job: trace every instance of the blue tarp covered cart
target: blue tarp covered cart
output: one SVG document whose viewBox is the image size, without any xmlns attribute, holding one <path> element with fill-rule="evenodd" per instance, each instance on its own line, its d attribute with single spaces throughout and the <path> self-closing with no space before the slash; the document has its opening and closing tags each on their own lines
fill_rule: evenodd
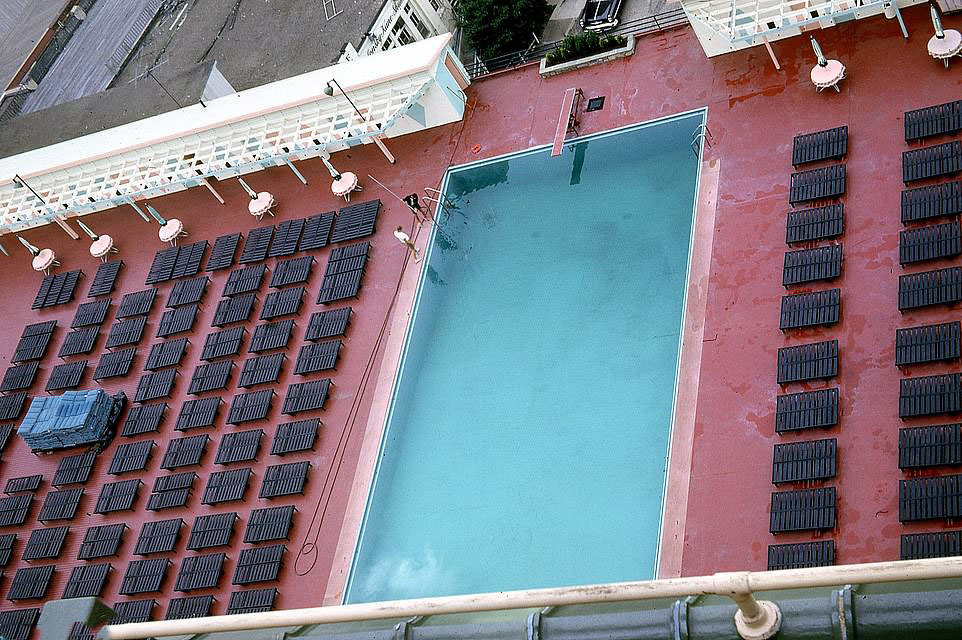
<svg viewBox="0 0 962 640">
<path fill-rule="evenodd" d="M 18 430 L 18 434 L 31 448 L 34 452 L 55 450 L 94 444 L 106 445 L 113 438 L 115 426 L 126 402 L 126 397 L 122 392 L 113 397 L 101 390 L 93 391 L 68 391 L 59 396 L 41 397 L 34 398 Z"/>
</svg>

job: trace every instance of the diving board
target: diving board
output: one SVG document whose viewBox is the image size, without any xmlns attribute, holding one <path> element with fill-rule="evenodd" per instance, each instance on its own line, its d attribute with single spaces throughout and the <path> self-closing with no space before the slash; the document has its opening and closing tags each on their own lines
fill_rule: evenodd
<svg viewBox="0 0 962 640">
<path fill-rule="evenodd" d="M 583 94 L 579 88 L 570 88 L 565 91 L 556 131 L 554 138 L 551 155 L 553 157 L 561 155 L 566 135 L 569 130 L 573 129 L 577 131 L 578 124 L 577 117 L 577 111 L 579 104 L 579 99 Z"/>
</svg>

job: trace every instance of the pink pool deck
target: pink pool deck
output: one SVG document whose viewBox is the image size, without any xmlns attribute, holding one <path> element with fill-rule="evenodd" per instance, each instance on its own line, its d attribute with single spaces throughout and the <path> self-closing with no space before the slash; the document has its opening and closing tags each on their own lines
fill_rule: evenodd
<svg viewBox="0 0 962 640">
<path fill-rule="evenodd" d="M 181 434 L 173 428 L 228 273 L 213 272 L 161 431 L 131 439 L 119 438 L 99 457 L 60 559 L 48 597 L 60 597 L 87 527 L 124 521 L 129 527 L 117 557 L 101 597 L 108 603 L 154 597 L 156 618 L 163 618 L 170 597 L 215 594 L 214 614 L 225 613 L 247 513 L 256 508 L 292 503 L 298 508 L 279 580 L 254 587 L 277 587 L 276 609 L 340 603 L 377 454 L 377 449 L 419 273 L 391 232 L 402 223 L 423 247 L 431 226 L 415 227 L 408 209 L 367 177 L 371 175 L 399 195 L 439 187 L 446 167 L 551 143 L 565 89 L 579 86 L 587 97 L 606 95 L 605 108 L 582 117 L 582 133 L 593 133 L 707 106 L 712 139 L 701 170 L 659 573 L 663 577 L 765 567 L 768 544 L 834 538 L 838 564 L 899 558 L 899 534 L 944 529 L 943 522 L 907 525 L 898 523 L 898 394 L 900 377 L 959 370 L 958 363 L 918 366 L 900 373 L 894 364 L 895 328 L 946 321 L 958 314 L 947 306 L 900 314 L 897 307 L 898 275 L 944 266 L 940 262 L 903 270 L 898 264 L 899 215 L 903 111 L 957 99 L 962 81 L 962 63 L 945 68 L 924 50 L 930 29 L 926 6 L 902 11 L 913 38 L 904 41 L 896 24 L 879 17 L 818 32 L 825 55 L 842 60 L 849 72 L 839 92 L 816 92 L 808 78 L 814 60 L 806 37 L 774 43 L 782 68 L 777 72 L 762 47 L 707 60 L 689 28 L 681 28 L 639 39 L 633 56 L 544 80 L 533 64 L 478 80 L 468 90 L 470 108 L 463 122 L 387 141 L 398 162 L 391 166 L 373 145 L 335 154 L 334 165 L 357 174 L 364 189 L 352 202 L 378 198 L 384 203 L 359 299 L 333 306 L 353 306 L 354 313 L 326 409 L 314 414 L 324 423 L 316 450 L 280 459 L 267 455 L 287 386 L 302 379 L 291 372 L 310 314 L 323 308 L 314 303 L 330 247 L 319 251 L 268 420 L 237 427 L 225 426 L 226 406 L 214 428 Z M 796 290 L 842 288 L 842 321 L 835 326 L 782 334 L 778 327 L 786 216 L 793 136 L 844 124 L 850 127 L 843 274 L 835 283 Z M 216 185 L 228 204 L 220 206 L 203 187 L 150 201 L 163 215 L 183 220 L 191 242 L 339 208 L 345 203 L 330 193 L 330 177 L 319 159 L 297 163 L 310 184 L 304 187 L 286 167 L 244 177 L 253 188 L 277 196 L 276 216 L 257 223 L 247 212 L 248 197 L 234 179 Z M 822 437 L 839 438 L 838 476 L 818 486 L 836 486 L 840 498 L 835 531 L 772 536 L 768 530 L 773 444 Z M 11 237 L 2 238 L 12 258 L 0 257 L 5 318 L 0 363 L 5 369 L 24 325 L 54 318 L 60 324 L 30 394 L 41 394 L 76 308 L 83 301 L 99 262 L 88 255 L 89 239 L 72 240 L 52 225 L 21 234 L 36 246 L 54 248 L 64 270 L 85 270 L 73 303 L 36 312 L 29 309 L 42 277 L 32 271 L 28 253 Z M 194 515 L 237 511 L 242 519 L 226 552 L 228 557 L 219 588 L 188 593 L 173 592 L 177 573 Z M 117 592 L 143 521 L 183 517 L 186 523 L 162 592 L 126 598 Z M 120 295 L 140 290 L 159 243 L 156 224 L 147 224 L 126 207 L 84 217 L 94 230 L 114 236 L 124 266 L 102 334 L 110 327 Z M 142 510 L 168 441 L 198 432 L 212 436 L 189 507 L 154 514 Z M 200 500 L 222 433 L 251 428 L 267 432 L 261 451 L 254 470 L 245 501 L 206 508 Z M 150 438 L 157 443 L 134 511 L 104 516 L 92 513 L 101 484 L 134 476 L 111 477 L 105 472 L 118 443 Z M 775 394 L 839 386 L 842 417 L 837 428 L 778 437 L 774 432 Z M 840 372 L 834 381 L 782 387 L 776 384 L 776 352 L 779 347 L 836 338 L 840 345 Z M 0 481 L 41 472 L 45 478 L 26 526 L 1 530 L 19 534 L 5 584 L 18 568 L 48 563 L 19 560 L 39 507 L 62 454 L 36 457 L 15 437 L 3 452 Z M 308 459 L 312 466 L 305 494 L 267 502 L 255 497 L 266 465 Z M 130 375 L 104 381 L 105 391 L 123 390 L 132 397 L 172 283 L 163 283 Z M 268 287 L 260 289 L 239 366 Z M 41 601 L 3 602 L 0 610 L 39 606 Z M 104 349 L 100 337 L 84 382 Z M 953 420 L 945 416 L 906 424 L 936 424 Z M 223 398 L 236 394 L 236 372 Z M 945 27 L 957 27 L 960 19 L 949 16 Z"/>
</svg>

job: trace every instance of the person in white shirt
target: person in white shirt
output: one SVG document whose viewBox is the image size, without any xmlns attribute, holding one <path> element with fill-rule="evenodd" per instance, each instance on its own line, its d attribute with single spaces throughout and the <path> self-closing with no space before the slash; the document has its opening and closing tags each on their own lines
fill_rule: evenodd
<svg viewBox="0 0 962 640">
<path fill-rule="evenodd" d="M 398 226 L 394 232 L 394 236 L 411 251 L 414 256 L 416 263 L 421 261 L 419 251 L 411 240 L 410 236 L 406 233 L 404 231 L 402 226 Z"/>
</svg>

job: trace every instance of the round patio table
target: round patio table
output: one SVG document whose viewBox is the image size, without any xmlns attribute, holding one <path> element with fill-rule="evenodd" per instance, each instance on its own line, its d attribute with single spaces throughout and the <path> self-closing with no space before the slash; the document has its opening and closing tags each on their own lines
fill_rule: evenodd
<svg viewBox="0 0 962 640">
<path fill-rule="evenodd" d="M 249 203 L 249 213 L 260 220 L 266 214 L 274 215 L 271 209 L 276 203 L 274 196 L 269 192 L 264 191 L 257 194 L 257 197 L 251 199 Z"/>
<path fill-rule="evenodd" d="M 332 182 L 331 188 L 332 194 L 339 197 L 343 197 L 346 201 L 350 201 L 350 194 L 354 191 L 361 191 L 362 189 L 359 184 L 357 176 L 352 172 L 345 172 Z"/>
<path fill-rule="evenodd" d="M 167 220 L 166 224 L 162 225 L 158 234 L 161 241 L 170 243 L 173 246 L 177 244 L 177 238 L 183 235 L 187 235 L 182 222 L 179 219 L 174 218 Z"/>
<path fill-rule="evenodd" d="M 830 87 L 840 92 L 838 84 L 845 76 L 845 67 L 839 60 L 828 60 L 827 65 L 815 65 L 812 69 L 810 74 L 811 80 L 815 86 L 819 91 Z"/>
<path fill-rule="evenodd" d="M 944 32 L 944 37 L 940 38 L 934 35 L 929 39 L 927 47 L 929 55 L 936 59 L 942 60 L 946 68 L 949 66 L 949 59 L 962 53 L 962 34 L 957 30 L 947 28 Z"/>
<path fill-rule="evenodd" d="M 94 240 L 90 247 L 90 253 L 92 257 L 99 258 L 106 263 L 107 259 L 107 255 L 112 252 L 116 252 L 117 250 L 114 245 L 114 241 L 112 237 L 108 235 L 101 235 Z"/>
<path fill-rule="evenodd" d="M 32 259 L 32 266 L 35 271 L 42 272 L 46 275 L 49 274 L 49 270 L 52 266 L 59 265 L 54 252 L 48 248 L 44 248 L 38 252 L 38 254 Z"/>
</svg>

